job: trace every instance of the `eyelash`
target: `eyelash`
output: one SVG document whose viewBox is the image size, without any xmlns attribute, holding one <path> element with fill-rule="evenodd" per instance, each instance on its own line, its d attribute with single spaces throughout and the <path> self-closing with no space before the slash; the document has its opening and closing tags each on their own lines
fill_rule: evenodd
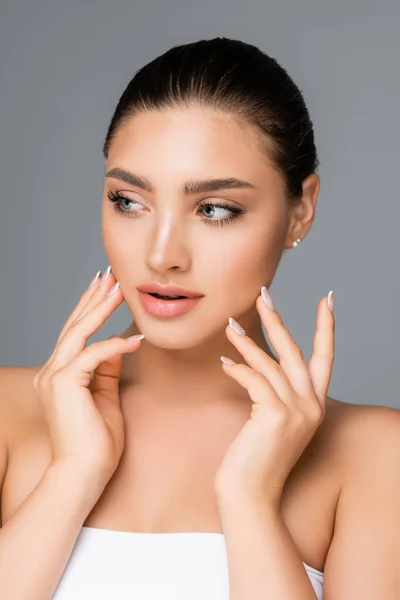
<svg viewBox="0 0 400 600">
<path fill-rule="evenodd" d="M 247 211 L 232 206 L 225 201 L 223 201 L 214 204 L 209 202 L 200 201 L 198 204 L 199 209 L 205 206 L 210 206 L 218 208 L 228 209 L 232 213 L 232 217 L 226 217 L 218 220 L 202 219 L 201 220 L 213 226 L 220 226 L 220 227 L 240 219 L 245 215 Z M 115 192 L 108 190 L 107 196 L 113 205 L 112 207 L 115 213 L 119 215 L 129 215 L 129 211 L 122 210 L 119 205 L 120 200 L 125 200 L 134 203 L 136 202 L 122 195 L 118 190 Z M 136 218 L 134 217 L 128 216 L 128 218 Z"/>
</svg>

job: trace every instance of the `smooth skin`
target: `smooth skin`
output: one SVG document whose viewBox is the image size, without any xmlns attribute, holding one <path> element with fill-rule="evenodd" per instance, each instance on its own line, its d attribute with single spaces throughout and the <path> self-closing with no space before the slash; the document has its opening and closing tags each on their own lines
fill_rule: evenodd
<svg viewBox="0 0 400 600">
<path fill-rule="evenodd" d="M 226 336 L 242 355 L 247 364 L 223 364 L 224 371 L 246 389 L 253 402 L 250 418 L 228 450 L 216 474 L 216 487 L 219 495 L 234 493 L 248 493 L 249 497 L 259 496 L 274 508 L 279 507 L 287 477 L 321 424 L 326 414 L 326 400 L 334 359 L 334 318 L 326 297 L 319 303 L 317 325 L 312 356 L 308 365 L 301 349 L 294 341 L 274 307 L 270 308 L 263 299 L 263 294 L 270 300 L 267 289 L 256 301 L 257 310 L 273 345 L 280 359 L 278 364 L 264 352 L 239 328 L 231 325 L 226 328 Z"/>
<path fill-rule="evenodd" d="M 102 231 L 106 253 L 112 270 L 107 283 L 108 290 L 118 281 L 120 285 L 109 314 L 124 301 L 134 319 L 120 337 L 143 333 L 145 338 L 136 351 L 117 351 L 122 361 L 119 379 L 119 400 L 124 422 L 124 449 L 115 472 L 85 521 L 85 525 L 127 531 L 223 531 L 215 495 L 215 476 L 256 405 L 247 387 L 233 377 L 234 370 L 251 360 L 250 349 L 260 348 L 264 365 L 248 365 L 254 372 L 273 361 L 282 383 L 289 374 L 284 358 L 295 347 L 288 330 L 279 325 L 279 306 L 272 316 L 257 311 L 261 286 L 270 287 L 285 249 L 291 250 L 294 239 L 305 239 L 314 219 L 320 183 L 316 173 L 304 180 L 302 201 L 292 208 L 285 198 L 282 175 L 268 161 L 254 131 L 230 118 L 202 108 L 191 107 L 135 115 L 114 138 L 105 167 L 102 213 Z M 270 440 L 268 464 L 262 460 L 260 468 L 279 465 L 280 512 L 301 559 L 324 573 L 324 600 L 355 598 L 393 600 L 399 597 L 400 515 L 400 412 L 389 407 L 345 404 L 326 395 L 324 421 L 313 431 L 316 420 L 296 447 L 287 448 Z M 7 442 L 8 456 L 1 447 L 3 487 L 2 498 L 3 523 L 11 522 L 49 464 L 51 444 L 43 429 L 43 412 L 32 389 L 32 379 L 43 366 L 23 368 L 3 367 L 0 373 L 5 400 L 1 403 L 0 431 Z M 177 284 L 205 295 L 191 312 L 174 319 L 155 318 L 143 311 L 136 287 L 148 281 Z M 251 183 L 253 187 L 184 195 L 181 188 L 186 181 L 235 177 Z M 220 227 L 209 223 L 229 216 L 228 209 L 199 209 L 198 201 L 214 204 L 223 200 L 246 211 L 242 218 Z M 121 172 L 107 175 L 114 168 L 137 174 L 151 184 L 153 191 L 120 179 Z M 116 214 L 107 194 L 117 190 L 128 199 L 119 205 L 127 214 Z M 271 343 L 281 332 L 289 345 L 277 343 L 277 360 L 262 333 L 261 317 Z M 246 338 L 232 338 L 227 326 L 231 316 L 246 330 Z M 219 357 L 226 356 L 238 363 L 229 373 Z M 98 439 L 109 442 L 110 430 L 101 426 Z M 318 315 L 324 311 L 328 289 L 322 291 Z M 300 360 L 298 372 L 292 365 L 290 381 L 305 370 Z M 272 554 L 281 533 L 268 537 Z M 272 393 L 270 378 L 263 375 L 263 389 Z M 77 438 L 78 455 L 83 449 L 83 437 Z M 289 398 L 273 386 L 281 401 Z M 104 446 L 96 446 L 104 464 Z M 81 402 L 89 400 L 81 386 Z M 263 426 L 269 423 L 264 406 Z M 238 474 L 236 463 L 228 475 Z M 322 325 L 326 333 L 333 320 Z M 291 470 L 291 464 L 299 452 L 300 456 Z"/>
<path fill-rule="evenodd" d="M 104 473 L 109 479 L 117 467 L 124 448 L 124 425 L 119 398 L 119 378 L 122 366 L 122 353 L 138 350 L 141 340 L 115 337 L 86 346 L 89 337 L 94 334 L 122 301 L 119 289 L 111 290 L 111 294 L 105 293 L 105 282 L 99 278 L 85 291 L 61 332 L 53 352 L 46 363 L 33 378 L 33 386 L 42 406 L 49 432 L 51 442 L 52 464 L 61 462 L 69 464 L 71 471 L 75 466 L 78 470 L 85 467 L 88 473 Z"/>
<path fill-rule="evenodd" d="M 2 486 L 2 525 L 0 533 L 0 597 L 15 600 L 31 598 L 46 600 L 53 595 L 71 554 L 85 519 L 99 499 L 118 465 L 125 445 L 124 422 L 118 389 L 123 353 L 137 351 L 142 341 L 116 337 L 86 346 L 88 340 L 123 301 L 116 285 L 115 293 L 109 295 L 111 279 L 98 280 L 81 297 L 76 307 L 62 329 L 54 349 L 44 366 L 31 370 L 31 385 L 34 392 L 34 414 L 29 402 L 24 405 L 18 428 L 16 407 L 7 415 L 2 401 L 1 408 L 0 482 Z M 38 440 L 43 425 L 46 431 L 44 452 L 24 454 L 22 472 L 12 467 L 18 459 L 19 437 Z M 22 381 L 25 377 L 25 370 L 3 368 L 0 377 L 1 388 L 7 403 L 12 401 L 16 386 L 15 372 Z M 19 484 L 25 488 L 25 501 L 17 501 L 18 505 L 10 517 L 8 513 L 10 504 L 20 492 Z M 30 490 L 26 491 L 35 473 L 35 456 L 45 463 L 36 471 L 37 478 Z M 26 429 L 26 422 L 38 417 L 40 422 Z M 24 565 L 24 577 L 21 577 L 21 565 Z M 10 431 L 18 432 L 11 436 Z M 8 484 L 11 477 L 11 490 Z"/>
</svg>

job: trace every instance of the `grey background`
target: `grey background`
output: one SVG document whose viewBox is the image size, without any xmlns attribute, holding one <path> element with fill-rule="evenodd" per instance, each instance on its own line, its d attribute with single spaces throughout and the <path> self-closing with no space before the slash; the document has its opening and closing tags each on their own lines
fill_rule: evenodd
<svg viewBox="0 0 400 600">
<path fill-rule="evenodd" d="M 400 75 L 400 3 L 396 0 L 364 1 L 277 0 L 273 2 L 232 0 L 173 0 L 137 2 L 3 0 L 0 9 L 0 166 L 1 195 L 0 218 L 0 365 L 42 365 L 51 353 L 60 330 L 96 271 L 108 267 L 101 234 L 101 202 L 104 168 L 101 145 L 118 98 L 137 69 L 173 45 L 221 35 L 253 43 L 276 58 L 286 68 L 305 95 L 314 125 L 320 161 L 321 186 L 316 219 L 304 243 L 284 254 L 270 292 L 291 333 L 309 358 L 312 350 L 317 303 L 332 288 L 335 292 L 336 354 L 329 394 L 345 402 L 400 407 L 398 384 L 399 364 L 399 284 L 398 273 L 400 208 L 398 199 Z M 122 332 L 132 318 L 124 303 L 88 342 Z"/>
</svg>

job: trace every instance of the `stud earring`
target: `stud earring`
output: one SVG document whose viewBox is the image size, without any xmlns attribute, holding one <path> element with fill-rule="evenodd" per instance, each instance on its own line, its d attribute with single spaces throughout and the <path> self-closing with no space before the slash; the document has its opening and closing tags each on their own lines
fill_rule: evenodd
<svg viewBox="0 0 400 600">
<path fill-rule="evenodd" d="M 293 242 L 292 247 L 297 247 L 300 242 L 301 242 L 301 240 L 299 237 L 297 240 Z"/>
</svg>

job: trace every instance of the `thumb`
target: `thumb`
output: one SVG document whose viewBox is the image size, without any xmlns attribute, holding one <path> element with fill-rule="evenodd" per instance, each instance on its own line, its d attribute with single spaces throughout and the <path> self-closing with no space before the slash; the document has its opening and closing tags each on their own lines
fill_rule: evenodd
<svg viewBox="0 0 400 600">
<path fill-rule="evenodd" d="M 101 362 L 93 372 L 90 387 L 91 393 L 96 393 L 100 396 L 104 395 L 108 398 L 114 400 L 119 404 L 119 381 L 122 369 L 123 356 L 119 351 L 116 355 Z M 121 337 L 116 335 L 111 335 L 108 339 Z"/>
</svg>

